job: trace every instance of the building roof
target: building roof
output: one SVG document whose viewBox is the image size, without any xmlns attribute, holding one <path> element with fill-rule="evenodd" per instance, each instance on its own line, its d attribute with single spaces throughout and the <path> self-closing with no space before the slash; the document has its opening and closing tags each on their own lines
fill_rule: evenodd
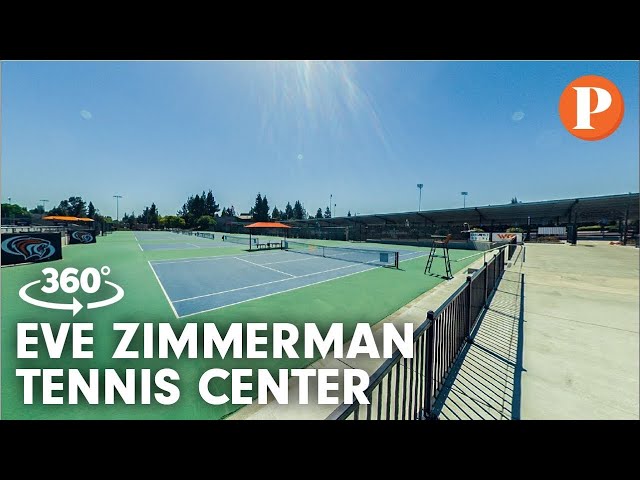
<svg viewBox="0 0 640 480">
<path fill-rule="evenodd" d="M 384 224 L 389 225 L 404 225 L 407 220 L 411 223 L 421 223 L 443 225 L 460 225 L 467 223 L 472 225 L 507 224 L 536 224 L 545 222 L 570 223 L 577 217 L 577 222 L 589 222 L 598 223 L 602 221 L 624 220 L 626 214 L 629 221 L 638 221 L 640 211 L 640 193 L 629 193 L 625 194 L 594 197 L 585 197 L 501 205 L 471 206 L 464 208 L 374 214 L 332 218 L 328 219 L 292 220 L 287 221 L 290 225 L 317 224 L 324 227 Z"/>
</svg>

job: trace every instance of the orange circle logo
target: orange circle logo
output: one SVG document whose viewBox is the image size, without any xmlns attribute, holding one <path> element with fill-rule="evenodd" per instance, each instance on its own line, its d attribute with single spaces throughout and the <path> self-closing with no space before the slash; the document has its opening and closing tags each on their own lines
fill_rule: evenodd
<svg viewBox="0 0 640 480">
<path fill-rule="evenodd" d="M 591 141 L 601 140 L 612 134 L 619 126 L 624 115 L 624 103 L 622 95 L 614 83 L 603 77 L 595 75 L 587 75 L 578 78 L 573 81 L 565 88 L 560 97 L 559 106 L 559 114 L 564 127 L 574 136 L 581 139 Z"/>
</svg>

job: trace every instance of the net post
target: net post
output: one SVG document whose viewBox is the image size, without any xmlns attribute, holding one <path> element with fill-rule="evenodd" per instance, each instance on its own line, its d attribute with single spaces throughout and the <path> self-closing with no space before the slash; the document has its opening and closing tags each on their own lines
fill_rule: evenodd
<svg viewBox="0 0 640 480">
<path fill-rule="evenodd" d="M 395 268 L 398 269 L 399 269 L 399 253 L 397 250 L 395 253 L 394 251 L 395 257 Z"/>
</svg>

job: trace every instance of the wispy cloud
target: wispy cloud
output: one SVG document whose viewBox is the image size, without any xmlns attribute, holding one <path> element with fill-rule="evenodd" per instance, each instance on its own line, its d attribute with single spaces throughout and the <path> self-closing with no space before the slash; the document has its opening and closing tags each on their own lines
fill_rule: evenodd
<svg viewBox="0 0 640 480">
<path fill-rule="evenodd" d="M 525 113 L 522 111 L 517 111 L 513 113 L 511 117 L 512 121 L 517 122 L 521 121 L 525 117 Z"/>
<path fill-rule="evenodd" d="M 86 120 L 88 120 L 92 119 L 92 113 L 86 110 L 81 110 L 80 113 L 81 117 Z"/>
</svg>

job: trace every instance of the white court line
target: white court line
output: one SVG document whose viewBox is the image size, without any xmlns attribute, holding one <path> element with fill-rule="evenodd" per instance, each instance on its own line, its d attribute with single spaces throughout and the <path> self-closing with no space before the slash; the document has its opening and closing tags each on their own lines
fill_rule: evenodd
<svg viewBox="0 0 640 480">
<path fill-rule="evenodd" d="M 144 251 L 139 242 L 137 242 L 138 246 L 142 252 L 143 251 Z"/>
<path fill-rule="evenodd" d="M 287 278 L 236 288 L 224 291 L 216 292 L 211 293 L 177 300 L 172 302 L 176 303 L 193 300 L 206 297 L 219 295 L 223 294 L 247 289 L 282 282 L 291 280 L 295 278 L 304 278 L 320 274 L 367 264 L 368 263 L 354 263 L 349 265 L 326 270 L 293 277 L 294 278 Z M 422 257 L 426 256 L 429 254 L 424 254 L 419 257 L 408 258 L 400 261 L 400 263 Z M 367 271 L 373 268 L 377 268 L 380 266 L 376 265 L 371 268 L 362 271 Z M 238 258 L 236 257 L 226 257 L 229 258 Z M 335 277 L 337 278 L 343 278 L 342 277 Z M 311 285 L 316 283 L 312 283 Z"/>
<path fill-rule="evenodd" d="M 269 265 L 285 263 L 296 262 L 312 260 L 323 258 L 324 257 L 320 257 L 312 256 L 308 258 L 302 258 L 290 260 L 279 261 L 275 262 L 271 262 L 262 264 L 263 265 Z"/>
<path fill-rule="evenodd" d="M 271 253 L 267 253 L 245 254 L 233 256 L 229 255 L 223 255 L 200 257 L 187 257 L 182 259 L 168 260 L 154 260 L 154 264 L 163 263 L 161 264 L 178 263 L 187 263 L 201 261 L 217 260 L 222 259 L 227 259 L 250 256 L 253 257 L 260 257 L 270 255 L 287 255 L 282 252 L 273 252 Z"/>
<path fill-rule="evenodd" d="M 312 283 L 264 295 L 228 304 L 196 312 L 190 313 L 177 318 L 183 318 L 220 309 L 256 300 L 276 295 L 319 284 L 343 278 L 374 269 L 379 267 L 374 266 L 360 271 L 350 273 L 333 278 L 327 279 Z M 286 281 L 291 279 L 282 279 Z M 363 265 L 362 263 L 357 265 Z M 301 278 L 300 276 L 295 278 Z M 269 283 L 275 283 L 274 281 Z"/>
<path fill-rule="evenodd" d="M 353 267 L 362 265 L 364 264 L 354 263 L 343 267 L 339 267 L 323 271 L 302 275 L 295 277 L 291 278 L 287 278 L 241 287 L 236 288 L 224 291 L 216 292 L 173 301 L 175 303 L 187 301 L 211 296 L 215 296 L 223 294 L 247 289 L 271 284 L 278 283 L 285 281 L 289 281 L 295 278 L 303 278 L 329 272 Z M 376 266 L 371 268 L 376 268 Z"/>
<path fill-rule="evenodd" d="M 201 247 L 192 243 L 186 243 L 185 241 L 185 244 L 193 246 L 197 248 L 201 248 Z"/>
<path fill-rule="evenodd" d="M 236 257 L 232 257 L 240 261 L 244 262 L 273 271 L 282 274 L 287 275 L 291 277 L 296 278 L 295 276 L 285 272 L 260 264 L 256 263 Z"/>
<path fill-rule="evenodd" d="M 176 318 L 180 318 L 174 306 L 162 284 L 149 260 L 148 263 L 162 291 L 170 305 L 173 312 Z"/>
<path fill-rule="evenodd" d="M 378 266 L 376 265 L 358 272 L 348 273 L 345 275 L 341 275 L 338 277 L 330 278 L 316 282 L 310 283 L 306 285 L 302 285 L 277 292 L 269 293 L 258 297 L 248 298 L 245 300 L 240 300 L 239 302 L 229 303 L 225 305 L 221 305 L 218 307 L 210 308 L 206 310 L 201 310 L 197 312 L 189 313 L 178 318 L 190 317 L 202 313 L 211 312 L 232 306 L 254 301 L 269 297 L 283 293 L 291 292 L 294 290 L 298 290 L 302 288 L 310 287 L 342 278 L 350 277 L 351 275 L 355 275 L 372 270 Z M 417 257 L 409 258 L 399 261 L 402 262 L 407 262 L 415 258 L 426 257 L 429 253 L 425 253 Z M 243 287 L 231 290 L 227 290 L 227 292 L 231 292 L 238 290 L 243 290 L 251 287 Z M 292 279 L 289 278 L 285 278 L 283 279 L 267 283 L 276 283 Z M 219 295 L 217 292 L 216 294 L 204 295 L 203 296 Z M 360 263 L 359 263 L 353 265 L 363 265 L 365 264 Z M 182 301 L 184 300 L 176 300 L 176 303 Z M 348 267 L 339 267 L 343 269 Z M 303 278 L 301 276 L 295 278 Z M 308 277 L 309 275 L 302 275 Z M 333 270 L 339 270 L 338 268 Z M 199 298 L 198 296 L 193 298 Z M 225 292 L 219 292 L 222 293 L 227 293 Z M 252 285 L 257 286 L 261 285 Z M 316 274 L 309 274 L 312 275 Z"/>
<path fill-rule="evenodd" d="M 183 318 L 220 309 L 272 296 L 323 283 L 351 276 L 378 268 L 376 265 L 363 270 L 346 274 L 312 283 L 260 296 L 208 309 L 195 312 L 180 316 L 177 318 Z M 272 283 L 276 283 L 289 280 L 291 279 L 284 279 L 270 282 L 263 284 L 243 287 L 213 294 L 205 295 L 204 296 L 211 296 L 234 291 L 241 290 L 255 286 L 259 286 Z M 325 273 L 330 271 L 349 267 L 341 267 L 337 269 L 328 270 L 324 272 L 317 272 L 320 273 Z M 408 258 L 399 262 L 413 260 L 414 258 Z M 307 276 L 314 275 L 313 273 L 296 278 L 301 278 Z M 416 258 L 427 256 L 429 254 L 423 254 Z M 185 300 L 177 300 L 174 304 L 180 302 Z M 353 264 L 356 265 L 364 265 L 362 264 Z M 194 298 L 201 298 L 202 296 Z"/>
</svg>

